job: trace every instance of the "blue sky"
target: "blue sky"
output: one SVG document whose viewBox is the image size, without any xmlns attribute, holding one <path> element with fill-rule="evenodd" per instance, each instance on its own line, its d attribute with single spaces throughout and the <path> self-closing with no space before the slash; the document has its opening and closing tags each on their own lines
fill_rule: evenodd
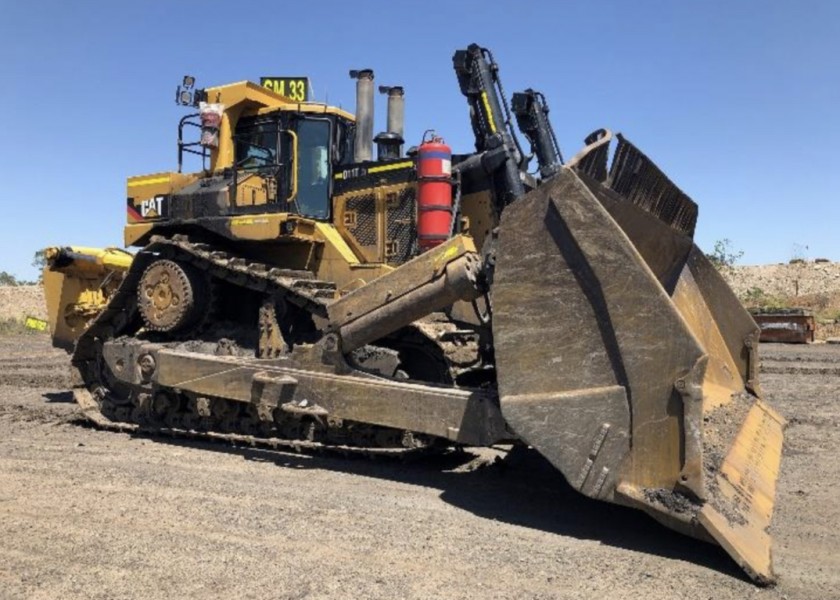
<svg viewBox="0 0 840 600">
<path fill-rule="evenodd" d="M 28 279 L 37 276 L 30 263 L 34 250 L 50 244 L 120 245 L 122 236 L 126 176 L 176 169 L 176 124 L 183 112 L 173 102 L 174 88 L 186 72 L 206 86 L 269 75 L 309 75 L 317 98 L 352 110 L 355 96 L 349 68 L 374 68 L 377 84 L 398 84 L 406 87 L 406 138 L 413 145 L 428 127 L 439 131 L 459 152 L 473 148 L 466 106 L 451 67 L 452 52 L 474 41 L 493 50 L 508 94 L 531 86 L 544 92 L 552 108 L 551 117 L 565 156 L 575 154 L 586 134 L 602 125 L 626 134 L 701 206 L 696 241 L 707 251 L 722 237 L 744 252 L 743 264 L 787 261 L 795 255 L 840 260 L 840 205 L 836 146 L 840 129 L 840 1 L 633 1 L 423 2 L 213 2 L 2 2 L 0 22 L 0 105 L 4 122 L 0 154 L 3 185 L 0 269 Z M 384 128 L 384 97 L 377 96 L 376 132 Z"/>
</svg>

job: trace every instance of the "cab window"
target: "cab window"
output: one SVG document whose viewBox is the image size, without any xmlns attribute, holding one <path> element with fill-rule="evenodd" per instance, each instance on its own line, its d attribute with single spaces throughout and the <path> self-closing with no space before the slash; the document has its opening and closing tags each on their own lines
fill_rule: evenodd
<svg viewBox="0 0 840 600">
<path fill-rule="evenodd" d="M 248 171 L 260 170 L 268 167 L 275 166 L 278 162 L 278 135 L 279 125 L 275 122 L 241 124 L 237 129 L 237 134 L 235 138 L 235 157 L 237 169 Z"/>
<path fill-rule="evenodd" d="M 322 219 L 328 219 L 330 210 L 330 122 L 325 119 L 300 119 L 297 124 L 296 131 L 298 140 L 297 167 L 297 193 L 294 200 L 301 215 Z"/>
</svg>

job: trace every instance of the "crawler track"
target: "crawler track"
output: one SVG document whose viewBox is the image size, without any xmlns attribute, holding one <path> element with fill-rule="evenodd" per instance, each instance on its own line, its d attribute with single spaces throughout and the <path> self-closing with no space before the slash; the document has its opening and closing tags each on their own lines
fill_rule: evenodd
<svg viewBox="0 0 840 600">
<path fill-rule="evenodd" d="M 74 392 L 74 398 L 86 418 L 95 426 L 100 429 L 122 433 L 169 437 L 276 450 L 287 450 L 310 453 L 326 452 L 349 456 L 359 456 L 397 458 L 415 457 L 428 454 L 432 448 L 391 448 L 361 447 L 273 437 L 264 437 L 235 433 L 225 433 L 173 427 L 164 425 L 154 426 L 122 421 L 114 421 L 103 415 L 99 404 L 88 390 L 78 387 Z"/>
<path fill-rule="evenodd" d="M 207 244 L 190 242 L 186 237 L 177 236 L 172 239 L 156 238 L 138 254 L 107 307 L 78 340 L 72 362 L 81 374 L 85 387 L 76 390 L 75 397 L 85 416 L 95 425 L 103 429 L 136 434 L 159 435 L 276 449 L 313 452 L 328 451 L 348 455 L 385 456 L 406 456 L 442 448 L 441 441 L 409 432 L 369 425 L 328 419 L 325 415 L 307 414 L 289 416 L 278 409 L 272 414 L 259 414 L 254 406 L 218 398 L 200 398 L 163 387 L 138 390 L 120 383 L 109 373 L 102 357 L 103 344 L 111 340 L 145 335 L 139 314 L 136 290 L 144 270 L 159 257 L 188 264 L 208 274 L 217 282 L 254 292 L 264 297 L 279 298 L 313 316 L 325 318 L 327 302 L 335 296 L 333 283 L 315 280 L 310 272 L 279 269 L 231 255 Z M 451 327 L 438 323 L 432 330 L 440 329 L 440 341 L 428 337 L 429 343 L 438 345 L 443 362 L 453 369 L 464 370 L 454 359 L 463 360 L 464 353 L 478 355 L 477 336 L 459 335 L 453 343 Z M 214 338 L 210 335 L 191 340 L 181 337 L 171 343 L 194 343 L 203 346 L 203 352 L 216 352 L 230 340 Z M 243 352 L 233 343 L 231 353 Z M 162 397 L 163 407 L 153 406 Z"/>
<path fill-rule="evenodd" d="M 91 372 L 97 359 L 97 343 L 133 332 L 138 327 L 136 289 L 144 269 L 158 256 L 184 261 L 208 273 L 219 280 L 254 291 L 278 296 L 318 316 L 326 316 L 326 299 L 333 297 L 335 287 L 332 283 L 314 280 L 309 272 L 271 268 L 261 263 L 251 262 L 216 249 L 207 244 L 192 243 L 182 236 L 176 236 L 172 239 L 153 237 L 150 244 L 138 253 L 120 287 L 110 300 L 108 305 L 78 340 L 72 361 L 81 372 L 87 386 L 97 383 L 95 373 Z"/>
</svg>

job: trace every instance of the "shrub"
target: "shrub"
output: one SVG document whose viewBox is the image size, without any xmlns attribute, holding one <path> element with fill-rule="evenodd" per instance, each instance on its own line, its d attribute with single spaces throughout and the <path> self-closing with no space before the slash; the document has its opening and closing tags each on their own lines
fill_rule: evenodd
<svg viewBox="0 0 840 600">
<path fill-rule="evenodd" d="M 773 310 L 788 308 L 792 306 L 789 300 L 768 294 L 763 289 L 754 286 L 745 292 L 741 298 L 742 303 L 749 308 L 757 308 Z"/>
<path fill-rule="evenodd" d="M 735 264 L 744 254 L 742 250 L 733 250 L 731 239 L 725 238 L 715 242 L 714 247 L 711 253 L 706 253 L 707 259 L 719 270 L 724 270 L 731 269 Z"/>
</svg>

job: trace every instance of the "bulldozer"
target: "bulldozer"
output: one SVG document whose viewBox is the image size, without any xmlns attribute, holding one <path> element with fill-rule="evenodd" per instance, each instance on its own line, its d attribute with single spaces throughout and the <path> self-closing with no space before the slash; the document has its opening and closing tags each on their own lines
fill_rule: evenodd
<svg viewBox="0 0 840 600">
<path fill-rule="evenodd" d="M 53 343 L 68 350 L 81 379 L 74 396 L 87 418 L 105 429 L 196 437 L 294 449 L 334 448 L 349 453 L 394 455 L 463 446 L 526 445 L 545 457 L 577 491 L 593 499 L 638 508 L 673 530 L 719 545 L 760 585 L 774 581 L 769 530 L 786 422 L 763 398 L 758 379 L 758 327 L 693 239 L 698 206 L 628 139 L 601 128 L 586 138 L 583 149 L 566 162 L 556 141 L 544 95 L 530 88 L 506 99 L 493 53 L 473 43 L 452 56 L 456 79 L 468 105 L 476 149 L 459 155 L 430 130 L 417 145 L 404 150 L 404 89 L 382 85 L 388 106 L 387 129 L 374 138 L 374 72 L 368 68 L 349 72 L 356 83 L 356 114 L 307 99 L 298 86 L 259 85 L 248 81 L 198 89 L 188 76 L 176 93 L 179 104 L 197 108 L 178 123 L 178 171 L 128 177 L 124 244 L 138 251 L 68 247 L 48 248 L 44 279 Z M 199 171 L 184 172 L 184 159 L 202 163 Z"/>
</svg>

